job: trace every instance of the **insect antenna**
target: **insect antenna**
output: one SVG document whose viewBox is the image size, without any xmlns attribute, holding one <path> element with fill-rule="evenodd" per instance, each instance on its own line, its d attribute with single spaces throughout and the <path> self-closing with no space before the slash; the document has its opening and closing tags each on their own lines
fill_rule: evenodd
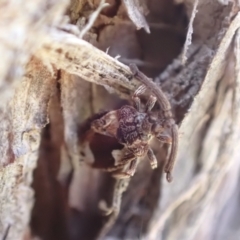
<svg viewBox="0 0 240 240">
<path fill-rule="evenodd" d="M 170 156 L 167 163 L 165 167 L 165 171 L 167 174 L 166 178 L 168 182 L 172 182 L 172 177 L 171 173 L 174 166 L 175 160 L 177 155 L 178 145 L 178 128 L 173 119 L 171 108 L 171 106 L 167 98 L 161 89 L 149 78 L 140 71 L 139 70 L 135 64 L 130 64 L 129 66 L 131 71 L 132 71 L 134 77 L 147 87 L 156 97 L 161 109 L 163 112 L 163 117 L 168 120 L 171 126 L 172 140 L 172 144 Z"/>
<path fill-rule="evenodd" d="M 171 106 L 167 98 L 161 89 L 149 78 L 140 71 L 139 70 L 135 64 L 129 64 L 130 69 L 132 72 L 134 77 L 140 81 L 142 83 L 155 95 L 162 110 L 162 111 L 167 112 L 171 111 Z M 171 113 L 169 117 L 173 117 Z"/>
<path fill-rule="evenodd" d="M 170 156 L 167 163 L 166 162 L 165 170 L 164 170 L 167 175 L 166 178 L 168 182 L 171 182 L 172 180 L 172 175 L 171 173 L 174 166 L 175 161 L 177 156 L 178 144 L 178 128 L 176 124 L 175 123 L 172 127 L 172 143 Z"/>
</svg>

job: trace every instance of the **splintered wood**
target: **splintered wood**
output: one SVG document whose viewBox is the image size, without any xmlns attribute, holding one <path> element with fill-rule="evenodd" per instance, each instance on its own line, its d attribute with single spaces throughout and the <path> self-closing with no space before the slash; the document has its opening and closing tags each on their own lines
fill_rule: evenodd
<svg viewBox="0 0 240 240">
<path fill-rule="evenodd" d="M 28 226 L 34 201 L 34 193 L 31 187 L 33 176 L 33 171 L 36 167 L 38 156 L 38 150 L 41 138 L 41 130 L 48 122 L 48 116 L 47 111 L 53 88 L 56 83 L 54 73 L 49 72 L 41 62 L 40 60 L 33 58 L 26 67 L 26 72 L 21 83 L 15 90 L 14 96 L 8 106 L 8 112 L 5 113 L 8 118 L 10 127 L 8 133 L 10 137 L 6 136 L 4 141 L 8 146 L 8 152 L 1 152 L 2 156 L 1 160 L 0 177 L 0 213 L 1 217 L 0 224 L 0 233 L 3 234 L 9 227 L 7 239 L 18 239 L 23 237 Z"/>
</svg>

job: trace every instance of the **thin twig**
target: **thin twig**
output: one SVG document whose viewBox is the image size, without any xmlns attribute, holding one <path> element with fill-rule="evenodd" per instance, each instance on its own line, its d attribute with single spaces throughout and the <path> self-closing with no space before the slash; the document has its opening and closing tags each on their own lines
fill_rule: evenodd
<svg viewBox="0 0 240 240">
<path fill-rule="evenodd" d="M 83 37 L 90 29 L 93 25 L 95 21 L 102 9 L 110 5 L 107 3 L 105 3 L 105 0 L 101 0 L 101 1 L 98 7 L 90 16 L 88 22 L 84 28 L 82 30 L 79 35 L 79 38 L 83 38 Z"/>
<path fill-rule="evenodd" d="M 84 80 L 96 83 L 97 84 L 102 85 L 113 92 L 118 93 L 121 97 L 128 98 L 132 91 L 134 91 L 139 85 L 138 81 L 134 80 L 131 72 L 128 67 L 120 62 L 116 59 L 103 52 L 84 40 L 73 35 L 59 30 L 53 30 L 43 47 L 36 52 L 36 57 L 43 59 L 46 66 L 51 65 L 48 63 L 54 64 L 57 68 L 62 69 L 72 74 L 80 76 Z"/>
<path fill-rule="evenodd" d="M 192 13 L 191 16 L 189 23 L 188 30 L 184 46 L 182 56 L 182 64 L 185 64 L 187 59 L 186 55 L 189 47 L 190 46 L 192 42 L 193 26 L 193 22 L 197 13 L 197 8 L 199 1 L 200 0 L 195 0 L 193 7 Z"/>
<path fill-rule="evenodd" d="M 143 8 L 139 2 L 139 0 L 125 0 L 123 1 L 126 7 L 129 17 L 133 22 L 136 26 L 138 30 L 139 29 L 144 28 L 147 33 L 150 33 L 150 29 L 148 24 L 143 13 L 147 14 L 148 13 L 145 9 L 144 11 Z"/>
</svg>

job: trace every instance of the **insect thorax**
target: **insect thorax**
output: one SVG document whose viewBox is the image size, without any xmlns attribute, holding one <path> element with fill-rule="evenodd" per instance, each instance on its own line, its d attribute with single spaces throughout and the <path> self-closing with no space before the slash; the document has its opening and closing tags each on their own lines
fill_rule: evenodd
<svg viewBox="0 0 240 240">
<path fill-rule="evenodd" d="M 117 134 L 117 138 L 119 142 L 125 145 L 130 146 L 135 144 L 146 143 L 148 142 L 151 128 L 147 120 L 147 115 L 148 114 L 139 112 L 134 108 L 130 106 L 123 106 L 122 108 L 118 110 L 119 128 L 118 126 Z"/>
</svg>

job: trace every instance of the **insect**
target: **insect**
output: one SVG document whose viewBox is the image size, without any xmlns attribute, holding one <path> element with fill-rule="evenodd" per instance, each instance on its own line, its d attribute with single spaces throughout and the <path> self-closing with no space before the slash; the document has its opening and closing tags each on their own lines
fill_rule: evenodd
<svg viewBox="0 0 240 240">
<path fill-rule="evenodd" d="M 133 76 L 143 84 L 135 91 L 132 98 L 135 106 L 125 105 L 119 109 L 108 112 L 100 118 L 93 121 L 90 127 L 97 133 L 115 138 L 118 142 L 124 146 L 124 156 L 118 159 L 115 159 L 114 167 L 107 169 L 110 171 L 116 171 L 120 169 L 118 173 L 118 177 L 129 177 L 133 176 L 136 170 L 138 159 L 146 155 L 148 156 L 151 166 L 153 169 L 157 167 L 157 160 L 152 150 L 149 145 L 149 143 L 152 137 L 156 137 L 160 142 L 164 143 L 171 144 L 171 149 L 170 156 L 165 166 L 166 178 L 168 182 L 172 182 L 172 177 L 171 173 L 173 168 L 177 153 L 178 143 L 178 128 L 173 118 L 170 103 L 160 88 L 156 86 L 154 82 L 138 70 L 138 69 L 133 63 L 129 67 L 133 74 Z M 144 111 L 141 110 L 141 101 L 140 97 L 148 90 L 150 90 L 151 94 L 146 104 L 146 107 Z M 154 112 L 152 109 L 157 101 L 160 107 L 160 111 Z"/>
<path fill-rule="evenodd" d="M 151 166 L 153 169 L 157 167 L 157 160 L 152 150 L 148 145 L 152 137 L 156 137 L 160 142 L 167 143 L 172 145 L 170 157 L 165 167 L 168 182 L 172 181 L 171 173 L 177 153 L 178 139 L 178 134 L 177 127 L 173 118 L 170 105 L 166 97 L 159 87 L 156 86 L 152 81 L 139 71 L 135 65 L 130 65 L 133 76 L 139 80 L 142 84 L 134 93 L 132 98 L 134 103 L 134 107 L 128 105 L 124 105 L 119 109 L 103 113 L 97 114 L 87 121 L 85 126 L 80 130 L 81 139 L 80 143 L 82 151 L 81 150 L 82 161 L 87 162 L 94 168 L 111 172 L 111 175 L 116 178 L 111 206 L 107 206 L 105 200 L 101 201 L 100 208 L 108 218 L 99 234 L 100 239 L 109 231 L 116 220 L 120 210 L 122 195 L 129 183 L 129 177 L 134 176 L 139 158 L 147 155 L 150 161 Z M 151 93 L 144 110 L 141 109 L 141 96 L 149 89 Z M 152 111 L 156 101 L 159 103 L 160 111 Z"/>
</svg>

